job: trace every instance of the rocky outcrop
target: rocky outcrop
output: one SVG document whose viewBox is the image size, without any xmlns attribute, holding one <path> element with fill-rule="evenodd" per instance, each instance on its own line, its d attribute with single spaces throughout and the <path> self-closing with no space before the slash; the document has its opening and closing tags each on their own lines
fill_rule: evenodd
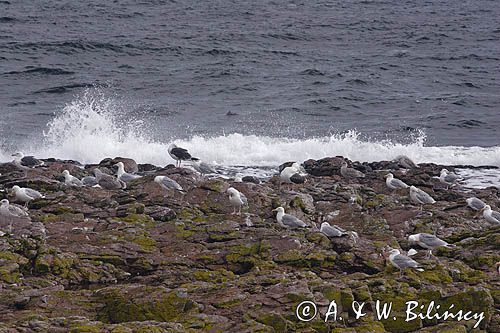
<svg viewBox="0 0 500 333">
<path fill-rule="evenodd" d="M 186 169 L 140 165 L 126 158 L 105 159 L 100 165 L 82 166 L 72 161 L 46 160 L 43 167 L 21 171 L 11 164 L 0 164 L 0 198 L 15 200 L 6 193 L 14 185 L 32 187 L 46 196 L 29 204 L 30 220 L 0 216 L 0 302 L 0 332 L 292 332 L 469 332 L 476 322 L 422 318 L 405 322 L 405 303 L 411 301 L 427 304 L 433 301 L 443 308 L 476 312 L 485 315 L 478 328 L 485 332 L 500 332 L 500 283 L 496 263 L 500 261 L 500 227 L 488 224 L 478 213 L 467 208 L 465 199 L 474 195 L 498 208 L 499 191 L 495 188 L 465 192 L 459 188 L 447 189 L 434 178 L 442 166 L 424 165 L 408 170 L 400 169 L 396 162 L 359 163 L 348 161 L 349 166 L 366 173 L 366 178 L 345 180 L 339 174 L 342 156 L 303 163 L 309 175 L 307 183 L 279 190 L 277 177 L 262 181 L 235 182 L 221 178 L 205 178 Z M 67 187 L 62 181 L 61 172 L 66 169 L 79 178 L 91 174 L 95 166 L 112 175 L 114 163 L 124 161 L 127 172 L 139 172 L 144 176 L 134 181 L 124 190 L 108 190 L 90 187 Z M 410 202 L 407 190 L 388 190 L 383 177 L 389 169 L 400 180 L 429 192 L 438 201 L 421 209 Z M 388 246 L 406 251 L 412 247 L 423 250 L 413 257 L 425 268 L 423 272 L 407 270 L 402 274 L 388 263 L 384 253 Z M 425 251 L 408 242 L 408 235 L 422 232 L 433 233 L 455 246 L 434 251 L 435 257 L 426 258 Z M 276 223 L 272 210 L 280 205 L 307 224 L 307 229 L 286 230 Z M 249 206 L 240 217 L 233 214 L 225 191 L 232 186 L 248 197 Z M 299 321 L 296 307 L 305 300 L 315 302 L 319 314 L 311 321 Z M 318 231 L 323 220 L 355 233 L 330 239 Z M 167 175 L 184 187 L 185 194 L 164 190 L 152 180 L 159 175 Z M 393 312 L 388 320 L 376 320 L 376 300 L 392 302 Z M 338 307 L 338 319 L 325 321 L 325 314 L 333 299 Z M 356 320 L 353 301 L 364 303 L 365 316 Z"/>
</svg>

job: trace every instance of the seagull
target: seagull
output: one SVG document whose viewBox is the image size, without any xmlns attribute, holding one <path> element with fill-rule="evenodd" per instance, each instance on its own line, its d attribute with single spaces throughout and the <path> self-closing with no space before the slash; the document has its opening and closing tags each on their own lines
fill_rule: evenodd
<svg viewBox="0 0 500 333">
<path fill-rule="evenodd" d="M 347 165 L 347 162 L 344 161 L 341 166 L 340 171 L 341 175 L 346 178 L 363 178 L 365 177 L 364 173 L 353 168 L 349 168 Z"/>
<path fill-rule="evenodd" d="M 88 186 L 92 187 L 99 184 L 96 178 L 92 176 L 87 176 L 83 178 L 81 180 L 84 186 Z"/>
<path fill-rule="evenodd" d="M 45 165 L 44 164 L 44 162 L 37 159 L 32 156 L 25 156 L 22 152 L 18 152 L 11 155 L 15 158 L 13 162 L 16 165 L 20 167 L 35 168 L 33 167 Z"/>
<path fill-rule="evenodd" d="M 400 276 L 402 276 L 403 272 L 406 268 L 414 268 L 418 271 L 422 272 L 423 270 L 424 269 L 420 268 L 420 264 L 414 260 L 407 256 L 400 254 L 400 250 L 396 249 L 391 249 L 389 252 L 389 260 L 391 264 L 400 270 Z"/>
<path fill-rule="evenodd" d="M 125 172 L 124 166 L 123 162 L 119 162 L 114 165 L 118 167 L 117 175 L 117 179 L 118 179 L 126 183 L 127 184 L 136 179 L 141 178 L 141 176 L 132 174 Z"/>
<path fill-rule="evenodd" d="M 303 228 L 307 227 L 306 223 L 305 223 L 296 217 L 287 213 L 286 215 L 283 207 L 279 207 L 275 209 L 274 208 L 273 213 L 274 211 L 278 212 L 276 217 L 277 221 L 280 226 L 293 229 L 298 228 Z"/>
<path fill-rule="evenodd" d="M 346 231 L 334 225 L 335 226 L 331 226 L 328 222 L 324 222 L 321 224 L 320 231 L 320 232 L 327 236 L 328 237 L 340 237 L 348 234 Z"/>
<path fill-rule="evenodd" d="M 396 189 L 405 189 L 409 187 L 407 184 L 400 180 L 394 177 L 392 173 L 389 173 L 385 176 L 386 180 L 386 184 L 388 188 L 393 190 Z"/>
<path fill-rule="evenodd" d="M 429 251 L 427 257 L 428 258 L 433 255 L 432 254 L 432 250 L 439 247 L 454 247 L 446 242 L 447 241 L 442 240 L 436 236 L 426 233 L 417 233 L 419 234 L 410 235 L 407 239 L 411 242 L 416 243 L 423 248 L 428 249 Z"/>
<path fill-rule="evenodd" d="M 187 150 L 183 148 L 179 147 L 175 144 L 171 144 L 168 148 L 168 152 L 171 157 L 175 160 L 177 161 L 176 166 L 180 167 L 182 161 L 189 161 L 187 160 L 193 161 L 197 161 L 198 159 L 191 156 Z"/>
<path fill-rule="evenodd" d="M 485 205 L 485 206 L 481 211 L 483 212 L 483 216 L 488 223 L 499 224 L 500 222 L 500 213 L 496 211 L 493 211 L 489 205 Z"/>
<path fill-rule="evenodd" d="M 196 160 L 192 160 L 192 167 L 198 172 L 203 175 L 206 174 L 217 174 L 220 173 L 216 170 L 209 164 L 202 161 Z"/>
<path fill-rule="evenodd" d="M 28 188 L 22 188 L 16 185 L 12 187 L 12 190 L 16 199 L 20 201 L 25 203 L 26 207 L 30 201 L 41 198 L 45 198 L 41 193 L 35 190 Z"/>
<path fill-rule="evenodd" d="M 233 207 L 233 211 L 232 215 L 236 214 L 239 215 L 241 214 L 241 207 L 244 206 L 248 206 L 248 201 L 245 195 L 236 189 L 232 187 L 228 188 L 227 192 L 229 195 L 229 200 L 231 204 Z M 236 213 L 236 208 L 238 208 L 238 213 Z"/>
<path fill-rule="evenodd" d="M 10 204 L 8 200 L 4 199 L 0 201 L 0 216 L 9 217 L 17 217 L 24 218 L 29 217 L 27 210 L 20 207 L 16 205 Z"/>
<path fill-rule="evenodd" d="M 280 185 L 281 187 L 281 182 L 284 182 L 288 184 L 300 184 L 305 183 L 306 179 L 301 169 L 301 167 L 298 163 L 294 162 L 291 166 L 283 168 L 281 172 L 280 173 Z"/>
<path fill-rule="evenodd" d="M 175 190 L 180 192 L 183 193 L 185 192 L 180 184 L 178 183 L 174 180 L 166 176 L 156 176 L 154 180 L 154 182 L 160 185 L 163 189 L 168 190 Z"/>
<path fill-rule="evenodd" d="M 447 185 L 447 187 L 450 185 L 455 185 L 458 181 L 463 179 L 454 173 L 449 172 L 447 169 L 442 169 L 439 177 L 440 182 Z"/>
<path fill-rule="evenodd" d="M 98 185 L 107 190 L 124 189 L 126 188 L 126 184 L 122 181 L 119 180 L 113 176 L 106 174 L 103 173 L 100 169 L 96 168 L 95 170 L 94 168 L 94 174 L 97 181 Z"/>
<path fill-rule="evenodd" d="M 476 211 L 480 211 L 487 205 L 483 201 L 475 197 L 473 197 L 466 199 L 467 205 L 467 206 Z"/>
<path fill-rule="evenodd" d="M 420 204 L 422 210 L 422 205 L 427 204 L 432 204 L 436 202 L 430 195 L 414 186 L 410 186 L 410 198 L 412 202 L 416 204 Z"/>
<path fill-rule="evenodd" d="M 65 179 L 65 184 L 69 186 L 75 186 L 79 187 L 83 186 L 83 183 L 77 178 L 71 175 L 69 171 L 67 170 L 65 170 L 61 173 L 64 175 Z"/>
</svg>

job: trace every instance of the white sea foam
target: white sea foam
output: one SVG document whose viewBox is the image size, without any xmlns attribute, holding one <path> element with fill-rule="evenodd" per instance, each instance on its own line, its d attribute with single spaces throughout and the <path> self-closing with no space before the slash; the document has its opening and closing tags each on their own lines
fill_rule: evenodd
<svg viewBox="0 0 500 333">
<path fill-rule="evenodd" d="M 189 139 L 175 140 L 178 145 L 187 148 L 194 156 L 211 163 L 227 166 L 276 166 L 286 161 L 301 161 L 339 155 L 355 160 L 366 162 L 392 159 L 399 155 L 406 155 L 417 163 L 428 162 L 450 165 L 491 165 L 500 166 L 500 147 L 458 147 L 454 146 L 436 147 L 425 146 L 425 137 L 423 133 L 413 139 L 413 143 L 405 144 L 388 141 L 362 140 L 356 131 L 351 131 L 347 133 L 306 139 L 280 138 L 240 134 L 236 133 L 212 137 L 194 136 Z M 49 124 L 40 143 L 30 143 L 21 149 L 40 158 L 50 157 L 77 160 L 83 163 L 95 163 L 107 157 L 124 156 L 132 158 L 141 163 L 151 163 L 157 165 L 164 165 L 173 162 L 166 152 L 171 139 L 167 138 L 162 142 L 152 140 L 148 134 L 154 130 L 145 126 L 149 123 L 141 119 L 132 119 L 124 114 L 121 106 L 115 98 L 91 91 L 88 91 L 64 108 Z M 10 152 L 0 151 L 0 161 L 11 161 Z"/>
</svg>

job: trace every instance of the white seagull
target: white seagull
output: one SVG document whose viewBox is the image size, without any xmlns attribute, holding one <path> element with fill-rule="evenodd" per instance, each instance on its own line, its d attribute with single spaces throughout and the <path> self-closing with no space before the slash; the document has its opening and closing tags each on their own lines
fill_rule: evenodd
<svg viewBox="0 0 500 333">
<path fill-rule="evenodd" d="M 141 178 L 141 176 L 132 174 L 125 172 L 124 166 L 123 162 L 119 162 L 114 165 L 118 168 L 117 173 L 117 179 L 118 179 L 126 183 L 127 184 L 136 179 Z"/>
<path fill-rule="evenodd" d="M 306 223 L 305 223 L 293 215 L 287 214 L 286 215 L 283 207 L 279 207 L 275 209 L 274 208 L 273 212 L 276 210 L 277 214 L 276 218 L 279 225 L 286 228 L 290 228 L 292 229 L 299 228 L 303 228 L 307 227 Z"/>
<path fill-rule="evenodd" d="M 497 224 L 499 224 L 500 222 L 500 213 L 496 211 L 493 211 L 489 205 L 486 205 L 482 210 L 484 219 L 490 223 Z"/>
<path fill-rule="evenodd" d="M 480 211 L 487 205 L 484 202 L 476 197 L 472 197 L 467 199 L 466 198 L 467 206 L 476 211 Z"/>
<path fill-rule="evenodd" d="M 280 173 L 280 185 L 281 187 L 281 182 L 284 182 L 288 184 L 300 184 L 305 183 L 306 179 L 301 167 L 298 163 L 294 162 L 291 166 L 283 168 L 281 172 Z"/>
<path fill-rule="evenodd" d="M 440 182 L 447 185 L 447 187 L 450 185 L 455 185 L 458 181 L 463 179 L 454 173 L 449 172 L 447 169 L 442 169 L 439 177 Z"/>
<path fill-rule="evenodd" d="M 184 193 L 184 191 L 181 185 L 174 180 L 166 176 L 157 176 L 154 178 L 154 182 L 160 185 L 163 189 L 168 190 L 175 190 Z"/>
<path fill-rule="evenodd" d="M 65 178 L 65 184 L 69 186 L 75 186 L 79 187 L 83 186 L 83 185 L 82 181 L 75 177 L 71 175 L 69 171 L 68 170 L 64 170 L 62 173 Z"/>
<path fill-rule="evenodd" d="M 400 180 L 394 177 L 392 173 L 387 173 L 389 174 L 385 175 L 386 180 L 386 184 L 388 188 L 393 190 L 396 189 L 405 189 L 409 187 L 407 184 Z"/>
<path fill-rule="evenodd" d="M 340 237 L 349 233 L 346 231 L 336 226 L 332 226 L 327 222 L 323 222 L 320 228 L 320 232 L 327 236 L 328 237 Z"/>
<path fill-rule="evenodd" d="M 391 264 L 400 270 L 400 276 L 402 276 L 404 270 L 408 268 L 414 268 L 418 271 L 423 271 L 419 263 L 407 256 L 401 254 L 399 249 L 391 249 L 389 252 L 389 260 Z"/>
<path fill-rule="evenodd" d="M 414 186 L 410 186 L 410 198 L 413 203 L 421 205 L 421 209 L 422 209 L 422 205 L 427 204 L 432 204 L 436 202 L 430 195 Z"/>
<path fill-rule="evenodd" d="M 28 203 L 33 200 L 45 197 L 39 192 L 35 190 L 28 188 L 22 188 L 16 185 L 12 187 L 12 190 L 16 199 L 22 202 L 27 206 Z"/>
<path fill-rule="evenodd" d="M 29 217 L 27 210 L 20 207 L 16 205 L 10 204 L 8 200 L 4 199 L 0 201 L 0 216 L 9 217 L 16 217 L 25 218 Z"/>
<path fill-rule="evenodd" d="M 233 211 L 232 215 L 236 214 L 239 215 L 241 214 L 241 210 L 242 206 L 246 206 L 248 205 L 248 201 L 245 195 L 236 189 L 232 187 L 228 188 L 227 192 L 229 195 L 229 200 L 231 204 L 233 207 Z M 236 212 L 236 208 L 238 208 L 238 212 Z"/>
<path fill-rule="evenodd" d="M 417 233 L 419 234 L 410 235 L 408 238 L 409 241 L 417 244 L 423 248 L 428 249 L 429 251 L 427 257 L 428 259 L 432 254 L 432 250 L 439 247 L 453 247 L 453 246 L 437 237 L 437 236 L 426 233 Z"/>
</svg>

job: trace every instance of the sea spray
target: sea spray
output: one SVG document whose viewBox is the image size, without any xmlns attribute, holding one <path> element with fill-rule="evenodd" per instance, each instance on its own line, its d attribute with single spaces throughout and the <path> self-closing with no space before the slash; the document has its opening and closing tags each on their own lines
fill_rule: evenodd
<svg viewBox="0 0 500 333">
<path fill-rule="evenodd" d="M 216 136 L 206 136 L 196 135 L 189 138 L 174 140 L 177 144 L 189 150 L 193 155 L 207 162 L 224 166 L 237 166 L 274 167 L 286 161 L 301 161 L 339 155 L 363 162 L 367 162 L 392 159 L 399 155 L 406 155 L 418 163 L 428 162 L 451 165 L 500 165 L 500 147 L 458 147 L 454 146 L 436 147 L 425 146 L 426 135 L 421 131 L 413 136 L 410 143 L 401 143 L 388 140 L 361 139 L 358 132 L 352 130 L 345 133 L 328 135 L 323 137 L 297 138 L 275 137 L 232 133 Z M 105 90 L 97 89 L 88 89 L 69 103 L 48 123 L 43 140 L 18 149 L 41 158 L 50 157 L 75 160 L 85 163 L 95 163 L 107 157 L 123 156 L 132 158 L 141 163 L 151 163 L 157 165 L 165 165 L 173 162 L 167 153 L 167 148 L 171 141 L 169 128 L 155 128 L 156 122 L 135 111 L 120 99 Z M 0 153 L 1 162 L 9 160 L 10 153 L 2 149 Z M 156 141 L 152 139 L 155 134 Z"/>
</svg>

